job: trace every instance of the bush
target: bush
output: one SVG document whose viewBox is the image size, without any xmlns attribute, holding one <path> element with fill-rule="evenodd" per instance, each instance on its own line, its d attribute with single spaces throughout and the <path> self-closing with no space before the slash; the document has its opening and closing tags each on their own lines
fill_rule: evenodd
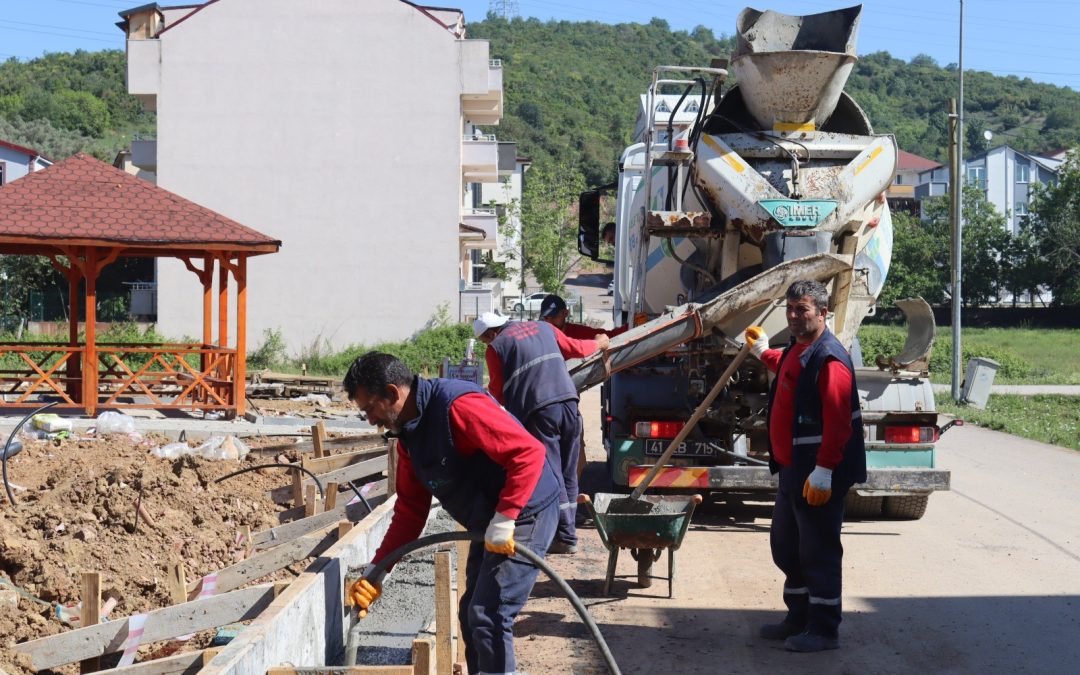
<svg viewBox="0 0 1080 675">
<path fill-rule="evenodd" d="M 970 340 L 964 340 L 961 366 L 966 369 L 967 362 L 973 357 L 990 358 L 1000 364 L 997 375 L 1004 378 L 1017 379 L 1026 377 L 1032 374 L 1033 366 L 1027 360 L 1006 348 L 975 343 Z M 860 328 L 858 335 L 865 363 L 868 367 L 872 366 L 876 355 L 897 355 L 902 350 L 906 337 L 906 330 L 901 327 L 867 325 Z M 931 355 L 930 371 L 941 376 L 951 376 L 952 364 L 952 342 L 948 327 L 939 330 Z"/>
<path fill-rule="evenodd" d="M 263 342 L 247 356 L 247 364 L 250 369 L 270 369 L 285 364 L 287 360 L 287 350 L 281 331 L 272 329 L 265 329 Z"/>
<path fill-rule="evenodd" d="M 354 359 L 367 351 L 379 351 L 391 354 L 400 359 L 414 372 L 429 376 L 437 376 L 445 357 L 458 361 L 464 356 L 468 341 L 473 335 L 471 327 L 467 324 L 454 324 L 422 330 L 411 339 L 401 342 L 386 342 L 372 346 L 352 345 L 339 352 L 331 354 L 311 353 L 306 362 L 310 372 L 342 377 Z"/>
</svg>

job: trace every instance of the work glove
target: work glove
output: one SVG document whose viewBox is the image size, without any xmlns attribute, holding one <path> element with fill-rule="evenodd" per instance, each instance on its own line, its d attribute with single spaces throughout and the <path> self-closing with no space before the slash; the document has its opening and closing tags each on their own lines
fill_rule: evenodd
<svg viewBox="0 0 1080 675">
<path fill-rule="evenodd" d="M 769 348 L 769 336 L 761 326 L 751 326 L 745 330 L 745 342 L 751 346 L 750 353 L 760 360 L 765 351 Z"/>
<path fill-rule="evenodd" d="M 353 583 L 349 590 L 349 595 L 353 605 L 360 608 L 358 612 L 360 618 L 366 617 L 370 605 L 381 596 L 382 588 L 382 583 L 385 573 L 372 576 L 371 571 L 374 566 L 370 564 L 365 568 L 360 579 Z"/>
<path fill-rule="evenodd" d="M 811 506 L 820 506 L 826 504 L 830 499 L 832 492 L 832 470 L 820 466 L 816 466 L 805 482 L 803 489 L 803 495 L 807 502 Z"/>
<path fill-rule="evenodd" d="M 491 520 L 485 533 L 485 548 L 488 552 L 510 556 L 515 555 L 515 546 L 513 537 L 515 528 L 515 520 L 500 513 L 496 512 Z"/>
</svg>

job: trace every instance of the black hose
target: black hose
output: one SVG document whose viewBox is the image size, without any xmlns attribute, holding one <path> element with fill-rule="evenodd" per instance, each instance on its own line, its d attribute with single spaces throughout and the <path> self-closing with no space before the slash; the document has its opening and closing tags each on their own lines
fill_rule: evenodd
<svg viewBox="0 0 1080 675">
<path fill-rule="evenodd" d="M 8 454 L 11 442 L 22 427 L 35 415 L 60 403 L 60 401 L 55 401 L 38 408 L 23 418 L 15 427 L 5 442 L 2 458 L 2 476 L 5 490 L 8 499 L 13 508 L 17 506 L 15 498 L 8 479 Z"/>
<path fill-rule="evenodd" d="M 364 504 L 367 509 L 369 514 L 373 511 L 373 507 L 371 505 L 361 492 L 361 491 L 357 489 L 353 481 L 346 481 L 346 483 L 352 490 L 360 501 Z"/>
<path fill-rule="evenodd" d="M 521 544 L 516 544 L 515 549 L 517 553 L 543 571 L 559 588 L 572 605 L 588 628 L 599 648 L 612 675 L 622 675 L 612 654 L 597 625 L 580 599 L 561 576 L 554 571 L 541 556 Z M 449 542 L 460 541 L 481 542 L 485 539 L 482 533 L 456 531 L 433 534 L 421 537 L 392 551 L 369 570 L 367 576 L 376 577 L 384 573 L 388 567 L 394 564 L 403 557 L 418 550 Z M 357 647 L 355 626 L 350 630 L 346 653 L 346 666 L 355 665 Z M 459 560 L 459 564 L 465 563 Z"/>
<path fill-rule="evenodd" d="M 248 472 L 264 468 L 277 467 L 296 469 L 309 475 L 315 483 L 318 488 L 320 495 L 320 499 L 325 500 L 325 492 L 322 484 L 314 473 L 307 469 L 296 464 L 282 463 L 268 463 L 264 464 L 243 468 L 225 475 L 213 481 L 218 483 L 238 475 Z"/>
</svg>

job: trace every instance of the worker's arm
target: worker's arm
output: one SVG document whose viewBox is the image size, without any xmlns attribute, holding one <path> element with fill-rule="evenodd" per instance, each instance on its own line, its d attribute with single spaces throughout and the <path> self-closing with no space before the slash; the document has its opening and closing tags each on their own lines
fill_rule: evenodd
<svg viewBox="0 0 1080 675">
<path fill-rule="evenodd" d="M 844 364 L 834 359 L 829 359 L 819 374 L 818 381 L 819 392 L 822 403 L 822 441 L 817 454 L 816 465 L 833 470 L 843 459 L 844 449 L 852 433 L 851 391 L 853 383 L 851 374 Z"/>
<path fill-rule="evenodd" d="M 400 546 L 418 538 L 422 532 L 430 509 L 432 496 L 416 476 L 409 457 L 399 440 L 396 444 L 397 450 L 397 468 L 395 486 L 397 497 L 391 522 L 386 534 L 372 560 L 373 563 L 380 561 L 388 554 Z"/>
<path fill-rule="evenodd" d="M 556 327 L 552 326 L 553 331 L 561 353 L 565 359 L 576 358 L 584 358 L 594 353 L 599 349 L 599 345 L 595 339 L 583 339 L 585 340 L 571 338 Z"/>
<path fill-rule="evenodd" d="M 760 360 L 767 368 L 771 373 L 777 373 L 779 368 L 783 350 L 769 348 L 769 336 L 761 326 L 751 326 L 745 330 L 745 342 L 751 346 L 750 353 Z"/>
<path fill-rule="evenodd" d="M 565 336 L 572 339 L 581 340 L 595 339 L 599 335 L 609 335 L 611 334 L 603 329 L 596 328 L 581 324 L 567 322 L 562 330 Z"/>
<path fill-rule="evenodd" d="M 546 455 L 544 447 L 514 418 L 490 398 L 481 393 L 461 395 L 450 407 L 450 426 L 456 449 L 459 453 L 468 456 L 480 450 L 505 469 L 506 479 L 495 511 L 515 520 L 531 496 L 543 469 Z"/>
<path fill-rule="evenodd" d="M 503 388 L 503 376 L 501 360 L 495 350 L 489 345 L 485 352 L 485 360 L 488 372 L 489 382 L 488 389 L 491 394 L 500 404 L 504 403 Z"/>
</svg>

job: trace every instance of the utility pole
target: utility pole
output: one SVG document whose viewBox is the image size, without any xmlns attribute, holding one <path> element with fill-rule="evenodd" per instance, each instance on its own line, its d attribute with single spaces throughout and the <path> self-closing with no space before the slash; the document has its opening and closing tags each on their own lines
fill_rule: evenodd
<svg viewBox="0 0 1080 675">
<path fill-rule="evenodd" d="M 518 16 L 518 4 L 517 0 L 490 0 L 489 5 L 489 12 L 501 18 L 508 20 L 512 19 Z"/>
<path fill-rule="evenodd" d="M 963 123 L 964 119 L 963 56 L 963 12 L 964 0 L 959 0 L 960 7 L 959 26 L 959 57 L 958 70 L 959 82 L 958 103 L 953 120 L 955 124 L 955 156 L 951 164 L 953 177 L 952 188 L 953 226 L 952 307 L 952 334 L 953 340 L 951 393 L 954 401 L 960 402 L 961 396 L 960 382 L 962 353 L 961 334 L 962 281 L 962 246 L 963 224 L 962 206 L 963 198 Z"/>
</svg>

